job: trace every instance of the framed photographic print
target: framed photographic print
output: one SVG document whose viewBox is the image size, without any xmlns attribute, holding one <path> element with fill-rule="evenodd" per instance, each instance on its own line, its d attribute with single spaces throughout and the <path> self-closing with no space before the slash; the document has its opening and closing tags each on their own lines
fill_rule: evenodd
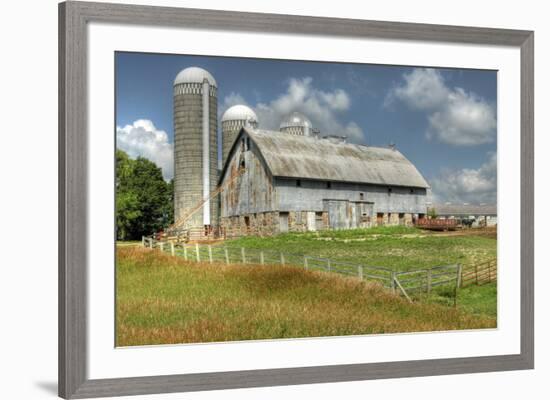
<svg viewBox="0 0 550 400">
<path fill-rule="evenodd" d="M 98 3 L 68 2 L 60 3 L 59 206 L 59 396 L 80 398 L 527 369 L 533 367 L 533 31 L 524 31 Z"/>
</svg>

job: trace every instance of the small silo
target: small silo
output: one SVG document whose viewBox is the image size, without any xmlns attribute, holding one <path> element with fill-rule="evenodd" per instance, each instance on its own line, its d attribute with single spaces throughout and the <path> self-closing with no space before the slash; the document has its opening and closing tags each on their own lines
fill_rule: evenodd
<svg viewBox="0 0 550 400">
<path fill-rule="evenodd" d="M 258 126 L 258 119 L 254 111 L 245 105 L 234 105 L 225 111 L 221 119 L 222 131 L 222 164 L 225 164 L 229 152 L 237 136 L 242 128 L 247 124 L 255 128 Z"/>
<path fill-rule="evenodd" d="M 313 131 L 311 122 L 306 116 L 301 113 L 297 112 L 292 112 L 281 122 L 280 127 L 280 132 L 281 132 L 293 135 L 311 136 Z"/>
<path fill-rule="evenodd" d="M 216 188 L 218 178 L 217 157 L 217 83 L 211 74 L 202 68 L 190 67 L 178 72 L 173 85 L 174 115 L 174 214 L 176 222 L 191 209 L 195 207 Z M 218 217 L 217 197 L 208 202 L 181 227 L 196 227 L 217 225 Z"/>
</svg>

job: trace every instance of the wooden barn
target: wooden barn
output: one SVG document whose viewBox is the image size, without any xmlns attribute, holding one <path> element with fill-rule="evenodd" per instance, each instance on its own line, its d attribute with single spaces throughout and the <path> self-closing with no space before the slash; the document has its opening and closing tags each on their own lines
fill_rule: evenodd
<svg viewBox="0 0 550 400">
<path fill-rule="evenodd" d="M 220 195 L 220 224 L 229 237 L 249 234 L 268 235 L 291 231 L 313 231 L 327 229 L 345 229 L 383 225 L 411 225 L 416 218 L 421 218 L 426 214 L 429 191 L 429 185 L 413 164 L 394 147 L 384 148 L 347 143 L 344 138 L 335 136 L 323 137 L 316 135 L 294 135 L 279 131 L 260 130 L 250 126 L 244 126 L 234 141 L 220 175 L 220 187 L 224 188 Z"/>
</svg>

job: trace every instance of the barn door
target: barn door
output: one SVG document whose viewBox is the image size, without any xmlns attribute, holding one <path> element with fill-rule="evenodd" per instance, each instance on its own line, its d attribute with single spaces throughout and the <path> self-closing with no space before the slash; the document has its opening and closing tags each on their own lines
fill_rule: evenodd
<svg viewBox="0 0 550 400">
<path fill-rule="evenodd" d="M 287 212 L 280 212 L 279 215 L 279 228 L 280 232 L 288 232 L 289 228 L 289 213 Z"/>
<path fill-rule="evenodd" d="M 315 227 L 317 231 L 320 231 L 324 229 L 323 220 L 323 213 L 321 212 L 315 212 Z"/>
<path fill-rule="evenodd" d="M 350 213 L 348 221 L 349 225 L 345 228 L 357 228 L 358 224 L 357 223 L 357 215 L 361 213 L 357 211 L 358 206 L 356 203 L 351 203 L 349 204 L 350 208 Z"/>
</svg>

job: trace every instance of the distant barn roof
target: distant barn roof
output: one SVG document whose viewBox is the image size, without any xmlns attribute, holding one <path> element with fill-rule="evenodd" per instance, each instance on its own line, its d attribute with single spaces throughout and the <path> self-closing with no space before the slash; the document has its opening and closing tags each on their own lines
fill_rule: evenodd
<svg viewBox="0 0 550 400">
<path fill-rule="evenodd" d="M 438 215 L 447 216 L 486 216 L 497 215 L 497 208 L 496 204 L 483 204 L 479 205 L 475 204 L 434 204 L 433 207 Z"/>
<path fill-rule="evenodd" d="M 428 184 L 413 164 L 398 151 L 387 148 L 382 148 L 345 143 L 335 143 L 325 139 L 285 134 L 280 132 L 243 128 L 241 135 L 246 132 L 258 147 L 272 175 L 278 177 L 282 177 L 373 184 L 410 187 L 429 188 Z"/>
</svg>

